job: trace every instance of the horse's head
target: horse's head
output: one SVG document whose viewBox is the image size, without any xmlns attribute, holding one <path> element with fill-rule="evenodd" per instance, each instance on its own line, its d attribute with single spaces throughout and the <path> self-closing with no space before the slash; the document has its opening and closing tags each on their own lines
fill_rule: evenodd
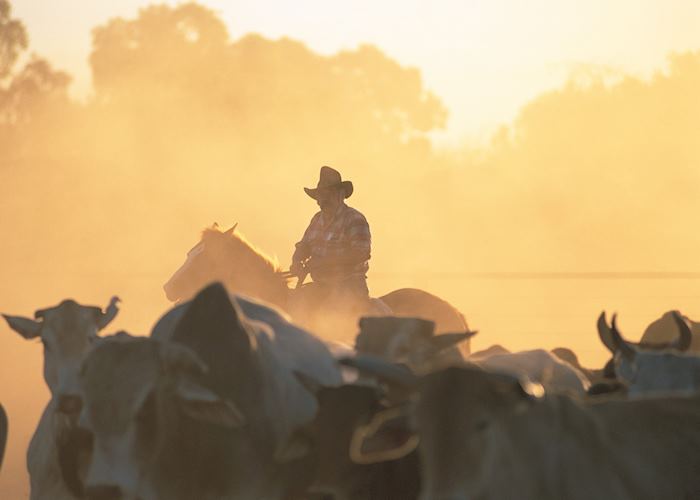
<svg viewBox="0 0 700 500">
<path fill-rule="evenodd" d="M 232 226 L 229 230 L 222 232 L 216 223 L 211 228 L 204 229 L 200 240 L 187 254 L 185 261 L 163 286 L 167 299 L 173 301 L 179 301 L 189 299 L 205 286 L 213 281 L 221 281 L 226 282 L 224 274 L 229 273 L 229 268 L 232 263 L 225 264 L 225 260 L 227 240 L 231 239 L 237 225 Z"/>
<path fill-rule="evenodd" d="M 212 281 L 221 281 L 230 291 L 255 296 L 278 304 L 281 297 L 286 297 L 287 285 L 284 275 L 280 273 L 277 263 L 265 255 L 236 231 L 237 223 L 226 231 L 221 231 L 215 223 L 211 228 L 206 228 L 203 232 L 200 242 L 190 250 L 184 263 L 172 276 L 164 286 L 167 298 L 172 301 L 180 301 L 189 299 Z"/>
</svg>

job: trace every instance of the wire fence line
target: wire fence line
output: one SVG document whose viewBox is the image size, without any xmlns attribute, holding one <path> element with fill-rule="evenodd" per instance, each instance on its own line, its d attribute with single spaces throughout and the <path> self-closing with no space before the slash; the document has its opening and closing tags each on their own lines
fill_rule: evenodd
<svg viewBox="0 0 700 500">
<path fill-rule="evenodd" d="M 514 272 L 490 271 L 371 271 L 372 276 L 383 278 L 387 277 L 404 276 L 429 277 L 443 279 L 459 279 L 464 278 L 504 280 L 628 280 L 700 280 L 700 272 L 660 272 L 652 271 L 630 272 Z"/>
</svg>

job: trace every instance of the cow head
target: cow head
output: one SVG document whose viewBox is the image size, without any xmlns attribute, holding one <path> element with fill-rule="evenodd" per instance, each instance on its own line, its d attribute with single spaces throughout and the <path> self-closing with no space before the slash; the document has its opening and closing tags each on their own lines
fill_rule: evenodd
<svg viewBox="0 0 700 500">
<path fill-rule="evenodd" d="M 56 403 L 56 407 L 59 412 L 77 416 L 82 405 L 78 383 L 78 372 L 81 361 L 92 343 L 97 337 L 98 332 L 112 321 L 118 312 L 118 297 L 113 297 L 104 312 L 97 307 L 81 305 L 72 300 L 65 300 L 57 306 L 36 311 L 34 319 L 18 316 L 3 315 L 10 327 L 26 339 L 40 338 L 44 348 L 44 378 Z"/>
<path fill-rule="evenodd" d="M 200 382 L 208 369 L 193 351 L 182 345 L 150 339 L 120 335 L 99 341 L 83 363 L 80 376 L 85 402 L 79 425 L 93 435 L 92 456 L 85 482 L 85 493 L 90 500 L 102 500 L 116 498 L 140 498 L 144 500 L 160 498 L 159 487 L 154 483 L 168 466 L 164 461 L 182 459 L 183 457 L 164 457 L 158 452 L 174 434 L 197 430 L 188 427 L 188 423 L 211 425 L 223 428 L 237 428 L 246 424 L 246 418 L 234 403 L 219 396 Z M 153 472 L 156 461 L 161 468 L 159 473 Z M 171 478 L 175 484 L 181 478 Z M 196 467 L 206 464 L 192 464 Z"/>
<path fill-rule="evenodd" d="M 604 311 L 600 316 L 598 322 L 598 330 L 603 342 L 613 354 L 614 371 L 618 380 L 631 388 L 629 394 L 633 395 L 639 390 L 649 391 L 658 390 L 672 390 L 680 387 L 673 387 L 677 370 L 684 368 L 678 362 L 678 354 L 688 350 L 692 340 L 692 332 L 681 315 L 674 312 L 674 318 L 679 334 L 675 341 L 657 344 L 645 343 L 634 344 L 627 341 L 623 338 L 618 329 L 616 315 L 612 317 L 611 324 L 608 326 Z"/>
<path fill-rule="evenodd" d="M 396 363 L 403 363 L 417 373 L 426 373 L 453 361 L 460 361 L 462 356 L 452 351 L 453 357 L 449 357 L 448 352 L 454 349 L 457 344 L 474 336 L 478 332 L 472 331 L 434 335 L 435 325 L 433 321 L 417 318 L 386 316 L 388 317 L 362 317 L 359 323 L 360 331 L 356 340 L 356 350 L 361 353 L 376 355 Z"/>
<path fill-rule="evenodd" d="M 338 498 L 347 498 L 349 492 L 362 491 L 372 476 L 365 466 L 353 462 L 349 453 L 355 429 L 368 423 L 376 413 L 386 408 L 383 401 L 384 393 L 379 388 L 363 385 L 346 385 L 335 387 L 320 386 L 302 374 L 298 373 L 300 380 L 315 396 L 318 402 L 318 411 L 313 422 L 295 431 L 275 455 L 278 460 L 288 461 L 302 456 L 315 454 L 314 458 L 317 465 L 315 480 L 310 490 L 314 492 L 331 494 Z"/>
<path fill-rule="evenodd" d="M 489 488 L 489 484 L 482 484 L 485 470 L 492 466 L 499 449 L 499 434 L 507 423 L 527 412 L 543 393 L 541 385 L 506 375 L 486 372 L 472 367 L 452 367 L 414 379 L 406 378 L 402 381 L 391 375 L 390 383 L 411 384 L 416 392 L 410 404 L 398 406 L 378 413 L 370 423 L 357 429 L 351 453 L 356 460 L 372 461 L 393 460 L 406 455 L 418 445 L 423 474 L 423 493 L 426 498 L 478 498 Z M 401 429 L 412 432 L 414 439 L 401 441 L 399 446 L 382 448 L 376 443 L 391 442 L 383 435 L 396 436 Z"/>
</svg>

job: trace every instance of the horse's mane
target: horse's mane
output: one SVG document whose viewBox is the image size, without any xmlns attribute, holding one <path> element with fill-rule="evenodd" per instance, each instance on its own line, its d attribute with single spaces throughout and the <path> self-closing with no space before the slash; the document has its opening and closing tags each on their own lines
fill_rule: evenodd
<svg viewBox="0 0 700 500">
<path fill-rule="evenodd" d="M 231 256 L 232 261 L 244 259 L 249 265 L 258 266 L 265 268 L 272 273 L 278 274 L 282 272 L 280 265 L 277 259 L 266 254 L 256 246 L 251 243 L 246 237 L 236 230 L 223 232 L 217 227 L 207 227 L 202 232 L 201 241 L 205 243 L 214 238 L 220 241 L 223 239 L 225 243 L 221 248 Z"/>
</svg>

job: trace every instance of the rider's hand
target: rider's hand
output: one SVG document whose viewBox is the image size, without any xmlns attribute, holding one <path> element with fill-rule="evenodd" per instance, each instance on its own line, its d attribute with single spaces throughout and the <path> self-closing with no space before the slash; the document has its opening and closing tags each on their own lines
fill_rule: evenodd
<svg viewBox="0 0 700 500">
<path fill-rule="evenodd" d="M 305 269 L 308 271 L 306 272 L 318 270 L 321 267 L 323 267 L 323 262 L 320 258 L 316 257 L 314 258 L 310 258 L 306 264 L 305 265 Z"/>
<path fill-rule="evenodd" d="M 290 273 L 295 276 L 299 277 L 306 273 L 306 271 L 303 263 L 299 261 L 296 261 L 291 264 L 290 269 Z"/>
</svg>

